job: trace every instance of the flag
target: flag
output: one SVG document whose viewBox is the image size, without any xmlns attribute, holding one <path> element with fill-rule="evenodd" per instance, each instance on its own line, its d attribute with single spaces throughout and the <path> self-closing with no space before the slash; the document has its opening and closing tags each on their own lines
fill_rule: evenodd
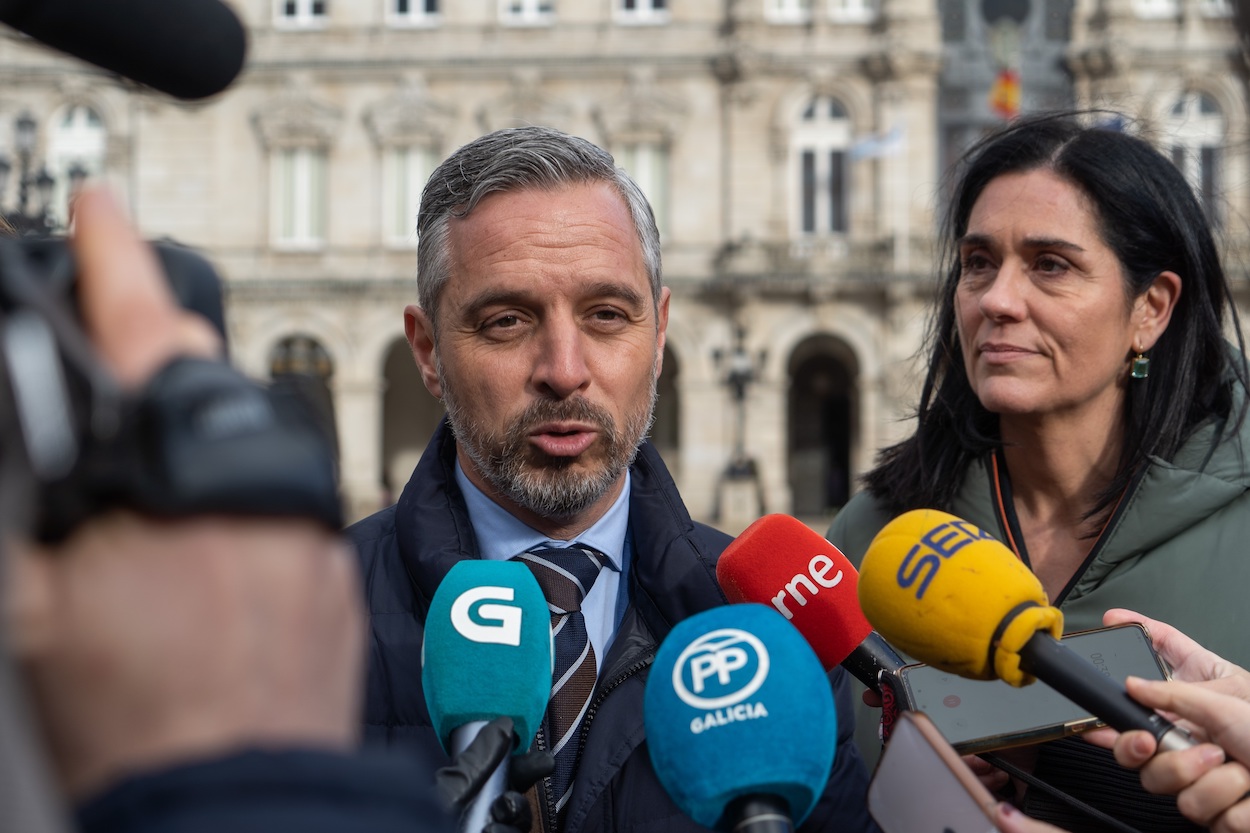
<svg viewBox="0 0 1250 833">
<path fill-rule="evenodd" d="M 989 93 L 989 108 L 996 114 L 1005 119 L 1009 120 L 1020 114 L 1020 80 L 1018 71 L 1010 68 L 1000 70 Z"/>
</svg>

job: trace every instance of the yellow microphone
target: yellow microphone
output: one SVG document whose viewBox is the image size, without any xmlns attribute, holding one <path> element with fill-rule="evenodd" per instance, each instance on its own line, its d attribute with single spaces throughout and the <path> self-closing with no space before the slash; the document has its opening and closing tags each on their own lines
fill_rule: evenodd
<svg viewBox="0 0 1250 833">
<path fill-rule="evenodd" d="M 861 608 L 871 624 L 894 646 L 939 669 L 974 679 L 1000 679 L 1017 687 L 1039 679 L 1121 732 L 1141 728 L 1155 736 L 1161 751 L 1187 748 L 1196 744 L 1189 734 L 1130 698 L 1125 688 L 1059 641 L 1063 628 L 1063 614 L 1050 603 L 1039 581 L 1009 549 L 972 523 L 938 510 L 913 510 L 891 521 L 875 536 L 861 564 L 858 589 Z"/>
</svg>

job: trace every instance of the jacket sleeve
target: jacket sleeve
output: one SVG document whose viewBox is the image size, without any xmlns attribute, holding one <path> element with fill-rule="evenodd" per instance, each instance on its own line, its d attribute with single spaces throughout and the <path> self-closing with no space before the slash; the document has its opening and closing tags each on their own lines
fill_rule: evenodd
<svg viewBox="0 0 1250 833">
<path fill-rule="evenodd" d="M 345 829 L 362 833 L 439 833 L 452 830 L 452 823 L 435 797 L 432 770 L 411 757 L 385 753 L 364 752 L 347 755 L 315 750 L 253 750 L 134 776 L 76 808 L 78 829 L 84 833 L 255 833 L 290 830 L 302 833 L 339 833 Z"/>
<path fill-rule="evenodd" d="M 799 829 L 800 833 L 815 833 L 820 830 L 832 833 L 880 833 L 879 829 L 868 813 L 866 799 L 869 776 L 861 755 L 854 741 L 855 720 L 852 699 L 852 687 L 849 674 L 840 667 L 830 673 L 837 710 L 837 730 L 838 746 L 830 777 L 820 801 Z M 799 738 L 789 742 L 801 742 Z"/>
</svg>

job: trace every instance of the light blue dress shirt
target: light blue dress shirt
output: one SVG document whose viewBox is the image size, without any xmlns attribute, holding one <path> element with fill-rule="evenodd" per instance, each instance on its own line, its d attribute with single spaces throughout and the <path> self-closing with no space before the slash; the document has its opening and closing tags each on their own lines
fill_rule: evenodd
<svg viewBox="0 0 1250 833">
<path fill-rule="evenodd" d="M 588 636 L 595 653 L 597 674 L 610 647 L 628 602 L 628 570 L 633 547 L 629 539 L 629 510 L 630 474 L 626 469 L 624 486 L 616 501 L 595 524 L 572 541 L 557 541 L 546 537 L 514 517 L 474 485 L 465 474 L 457 459 L 455 477 L 464 497 L 477 540 L 481 557 L 490 560 L 507 560 L 537 546 L 563 547 L 575 543 L 593 548 L 606 556 L 607 563 L 582 603 Z"/>
</svg>

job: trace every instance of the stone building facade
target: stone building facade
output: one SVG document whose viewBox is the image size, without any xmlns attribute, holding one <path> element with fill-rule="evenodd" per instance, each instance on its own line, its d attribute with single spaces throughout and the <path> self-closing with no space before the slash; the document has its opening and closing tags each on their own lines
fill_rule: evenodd
<svg viewBox="0 0 1250 833">
<path fill-rule="evenodd" d="M 666 280 L 674 295 L 659 412 L 653 434 L 694 514 L 733 531 L 764 511 L 795 513 L 819 527 L 846 498 L 878 448 L 904 435 L 919 381 L 913 365 L 932 288 L 943 171 L 968 143 L 1003 120 L 988 104 L 988 91 L 1005 68 L 1018 73 L 1021 111 L 1077 106 L 1107 107 L 1110 126 L 1144 131 L 1181 165 L 1226 233 L 1234 282 L 1244 296 L 1248 211 L 1246 64 L 1221 0 L 366 0 L 233 0 L 251 39 L 246 71 L 227 92 L 204 102 L 180 103 L 55 55 L 11 33 L 0 39 L 0 149 L 13 156 L 6 123 L 26 112 L 38 123 L 36 155 L 57 177 L 51 209 L 62 215 L 70 166 L 113 184 L 147 236 L 173 238 L 204 251 L 225 279 L 232 357 L 254 376 L 307 372 L 337 436 L 343 493 L 354 518 L 396 497 L 442 411 L 417 378 L 402 333 L 402 306 L 415 301 L 413 216 L 424 177 L 450 150 L 493 128 L 539 122 L 582 135 L 609 149 L 649 193 L 662 226 Z M 16 200 L 17 165 L 1 196 L 7 208 Z"/>
</svg>

